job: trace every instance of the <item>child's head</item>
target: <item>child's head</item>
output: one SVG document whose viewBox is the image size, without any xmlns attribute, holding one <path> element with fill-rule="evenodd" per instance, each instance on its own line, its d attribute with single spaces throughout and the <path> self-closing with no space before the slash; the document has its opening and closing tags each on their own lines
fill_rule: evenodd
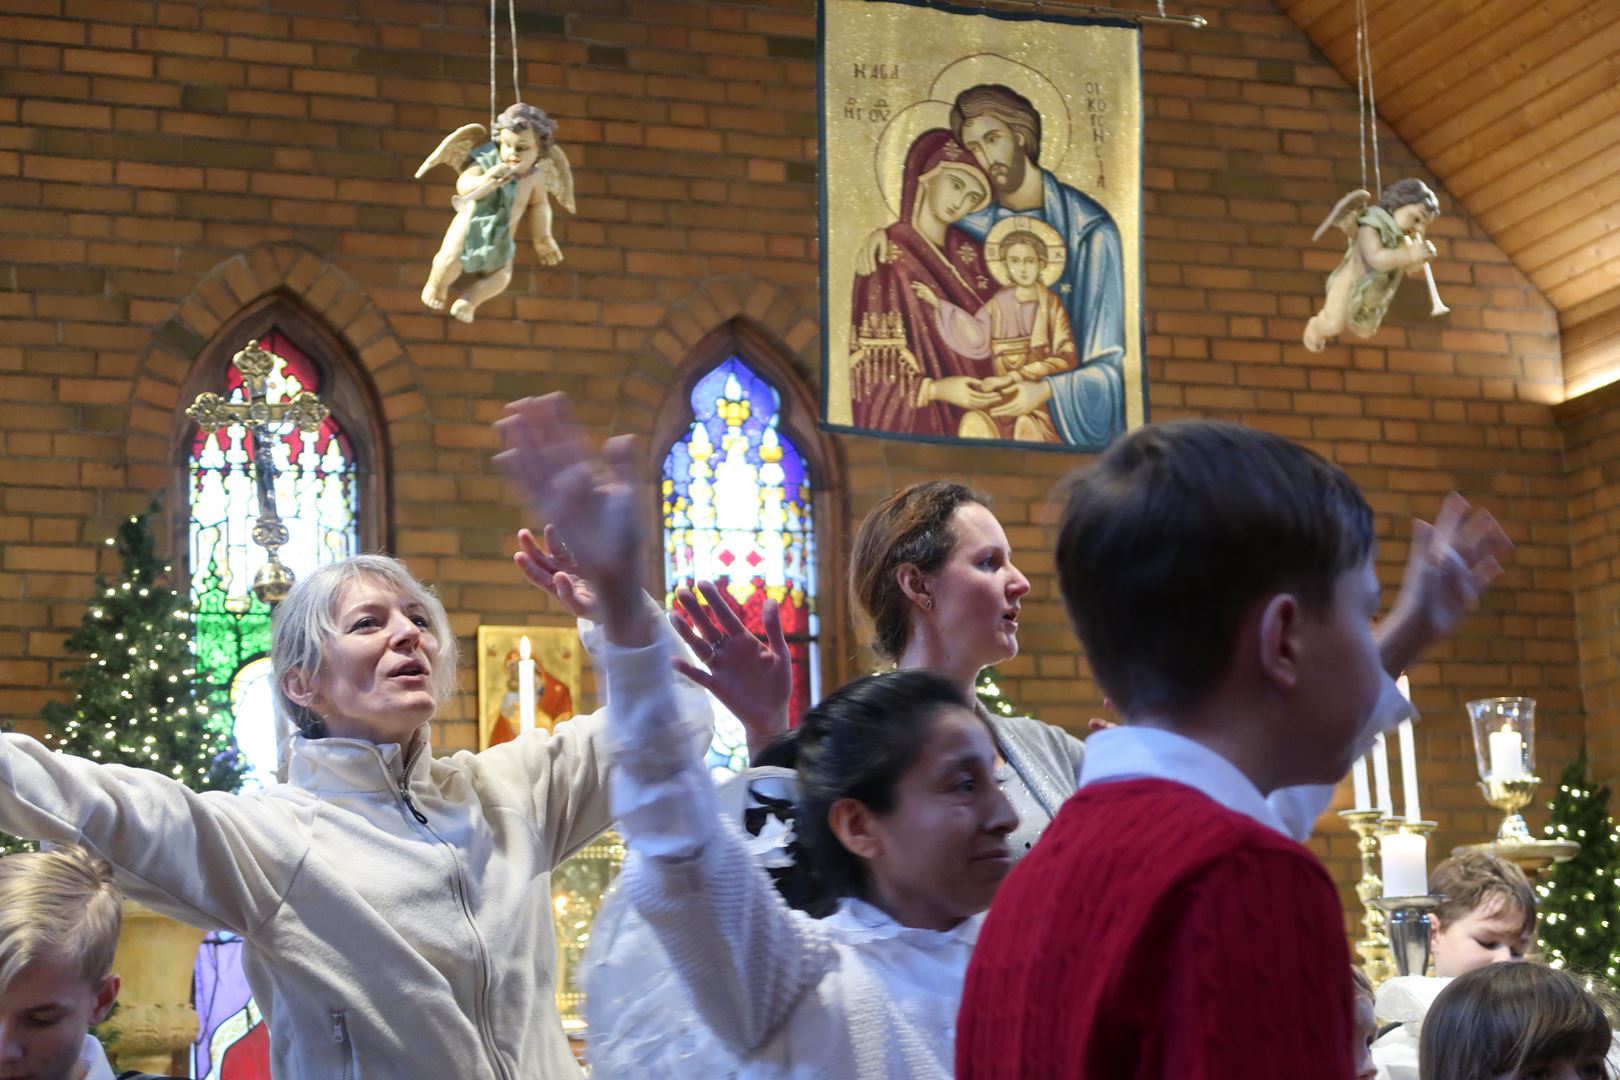
<svg viewBox="0 0 1620 1080">
<path fill-rule="evenodd" d="M 1352 964 L 1351 975 L 1354 991 L 1354 1009 L 1352 1057 L 1355 1080 L 1374 1080 L 1378 1070 L 1372 1055 L 1372 1045 L 1378 1035 L 1378 1027 L 1375 1015 L 1375 991 L 1369 978 L 1361 967 Z"/>
<path fill-rule="evenodd" d="M 532 105 L 520 102 L 508 107 L 497 118 L 489 137 L 497 144 L 499 160 L 504 164 L 525 171 L 532 169 L 540 159 L 546 156 L 552 150 L 557 124 L 544 111 Z"/>
<path fill-rule="evenodd" d="M 47 852 L 13 854 L 0 859 L 0 1076 L 21 1075 L 37 1080 L 63 1080 L 76 1063 L 88 1029 L 106 1016 L 118 994 L 119 980 L 111 972 L 121 921 L 121 899 L 108 864 L 76 847 L 65 847 Z"/>
<path fill-rule="evenodd" d="M 1028 287 L 1037 283 L 1048 261 L 1048 252 L 1044 241 L 1028 230 L 1013 230 L 1003 238 L 1000 245 L 1001 256 L 1009 278 L 1015 285 Z"/>
<path fill-rule="evenodd" d="M 1424 1018 L 1420 1040 L 1420 1080 L 1608 1080 L 1605 1058 L 1611 1042 L 1610 1020 L 1596 998 L 1584 988 L 1580 979 L 1566 972 L 1538 964 L 1492 964 L 1459 976 L 1438 995 Z"/>
<path fill-rule="evenodd" d="M 865 677 L 835 692 L 807 712 L 799 729 L 797 764 L 799 803 L 795 827 L 809 863 L 831 895 L 863 897 L 906 925 L 945 930 L 985 908 L 1012 864 L 1006 840 L 1018 818 L 994 781 L 996 753 L 987 728 L 948 681 L 923 670 L 906 670 Z"/>
<path fill-rule="evenodd" d="M 1518 866 L 1497 855 L 1476 851 L 1453 856 L 1439 864 L 1430 876 L 1430 891 L 1445 898 L 1431 915 L 1431 942 L 1437 976 L 1456 976 L 1493 963 L 1522 960 L 1534 942 L 1539 906 L 1533 887 Z"/>
<path fill-rule="evenodd" d="M 1346 473 L 1319 456 L 1278 436 L 1222 422 L 1198 421 L 1143 426 L 1117 442 L 1070 486 L 1055 550 L 1061 593 L 1102 692 L 1130 719 L 1153 719 L 1179 728 L 1226 717 L 1248 725 L 1246 742 L 1269 748 L 1252 756 L 1268 762 L 1266 781 L 1278 785 L 1338 782 L 1349 766 L 1386 681 L 1369 628 L 1379 602 L 1371 508 Z"/>
</svg>

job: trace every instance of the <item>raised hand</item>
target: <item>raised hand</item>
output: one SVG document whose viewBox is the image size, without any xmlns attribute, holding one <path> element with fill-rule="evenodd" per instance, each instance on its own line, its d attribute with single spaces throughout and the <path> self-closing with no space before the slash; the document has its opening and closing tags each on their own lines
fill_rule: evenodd
<svg viewBox="0 0 1620 1080">
<path fill-rule="evenodd" d="M 1513 551 L 1513 545 L 1490 511 L 1474 507 L 1462 496 L 1454 492 L 1447 497 L 1434 523 L 1414 520 L 1412 542 L 1400 592 L 1388 616 L 1376 629 L 1385 670 L 1395 673 L 1410 665 L 1425 648 L 1453 634 L 1493 580 L 1502 574 L 1501 561 Z"/>
<path fill-rule="evenodd" d="M 569 411 L 565 395 L 553 394 L 509 404 L 507 415 L 495 423 L 505 448 L 495 459 L 520 490 L 537 516 L 555 528 L 551 535 L 570 550 L 579 573 L 597 584 L 603 616 L 610 638 L 623 645 L 646 645 L 652 637 L 638 616 L 641 604 L 641 567 L 644 531 L 639 465 L 633 442 L 627 435 L 607 440 L 601 456 L 592 451 Z"/>
<path fill-rule="evenodd" d="M 731 598 L 712 582 L 700 581 L 695 584 L 708 606 L 701 605 L 693 591 L 681 586 L 674 599 L 686 618 L 673 611 L 669 614 L 671 624 L 704 666 L 700 667 L 680 657 L 673 662 L 679 672 L 709 692 L 743 723 L 751 758 L 763 750 L 775 736 L 788 729 L 792 683 L 791 660 L 776 601 L 767 599 L 761 613 L 766 635 L 763 642 L 746 628 Z"/>
<path fill-rule="evenodd" d="M 581 575 L 570 550 L 561 540 L 553 524 L 544 528 L 544 547 L 537 540 L 530 529 L 520 529 L 518 535 L 519 549 L 514 555 L 514 562 L 530 583 L 553 596 L 572 616 L 598 622 L 602 619 L 594 589 Z"/>
</svg>

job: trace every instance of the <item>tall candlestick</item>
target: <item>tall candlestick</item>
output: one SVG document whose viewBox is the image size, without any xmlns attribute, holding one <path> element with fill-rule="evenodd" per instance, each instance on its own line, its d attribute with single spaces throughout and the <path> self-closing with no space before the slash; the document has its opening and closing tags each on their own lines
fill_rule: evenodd
<svg viewBox="0 0 1620 1080">
<path fill-rule="evenodd" d="M 1368 771 L 1365 754 L 1355 760 L 1352 767 L 1352 776 L 1354 796 L 1354 804 L 1353 809 L 1362 810 L 1371 809 L 1371 800 Z"/>
<path fill-rule="evenodd" d="M 1376 806 L 1387 816 L 1394 816 L 1392 793 L 1390 781 L 1389 758 L 1386 739 L 1382 732 L 1374 737 L 1373 760 L 1373 767 L 1376 790 Z"/>
<path fill-rule="evenodd" d="M 1388 897 L 1421 896 L 1428 893 L 1426 865 L 1427 837 L 1411 833 L 1396 832 L 1381 837 L 1383 896 Z"/>
<path fill-rule="evenodd" d="M 1491 778 L 1498 780 L 1514 780 L 1524 776 L 1523 761 L 1523 743 L 1519 734 L 1505 723 L 1501 730 L 1488 734 Z"/>
<path fill-rule="evenodd" d="M 1403 784 L 1404 805 L 1405 819 L 1410 822 L 1422 821 L 1417 773 L 1417 761 L 1415 749 L 1415 735 L 1413 723 L 1409 719 L 1401 722 L 1398 727 L 1398 736 Z"/>
<path fill-rule="evenodd" d="M 519 645 L 520 657 L 518 666 L 519 682 L 520 732 L 534 729 L 536 725 L 535 700 L 535 662 L 531 657 L 531 645 L 529 637 L 522 636 Z"/>
</svg>

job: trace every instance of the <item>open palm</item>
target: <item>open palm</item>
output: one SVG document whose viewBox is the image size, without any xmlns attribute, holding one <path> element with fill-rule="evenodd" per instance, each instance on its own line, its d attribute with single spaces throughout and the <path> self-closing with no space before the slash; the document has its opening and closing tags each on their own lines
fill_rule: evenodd
<svg viewBox="0 0 1620 1080">
<path fill-rule="evenodd" d="M 641 547 L 643 540 L 642 502 L 633 442 L 627 435 L 607 440 L 600 457 L 591 450 L 560 393 L 514 402 L 496 426 L 506 448 L 495 458 L 537 514 L 553 528 L 552 533 L 570 551 L 579 573 L 602 589 L 601 598 L 611 609 L 629 611 L 639 604 Z"/>
<path fill-rule="evenodd" d="M 670 612 L 670 623 L 702 663 L 701 667 L 679 658 L 675 662 L 676 669 L 710 693 L 738 718 L 745 730 L 751 757 L 756 756 L 775 736 L 788 729 L 792 679 L 791 659 L 776 602 L 768 599 L 761 614 L 766 634 L 763 641 L 748 630 L 731 600 L 721 588 L 706 580 L 695 583 L 706 604 L 702 604 L 691 589 L 679 588 L 674 599 L 679 610 Z"/>
</svg>

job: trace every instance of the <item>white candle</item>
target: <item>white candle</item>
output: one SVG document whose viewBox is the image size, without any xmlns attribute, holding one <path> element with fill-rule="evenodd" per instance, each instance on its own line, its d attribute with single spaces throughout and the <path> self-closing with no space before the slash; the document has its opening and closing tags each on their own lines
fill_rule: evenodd
<svg viewBox="0 0 1620 1080">
<path fill-rule="evenodd" d="M 1394 816 L 1393 801 L 1390 780 L 1389 760 L 1386 738 L 1382 732 L 1374 737 L 1373 761 L 1377 808 L 1386 816 Z"/>
<path fill-rule="evenodd" d="M 1354 793 L 1354 804 L 1352 808 L 1358 810 L 1363 810 L 1371 808 L 1371 798 L 1369 784 L 1369 777 L 1365 754 L 1355 760 L 1352 767 L 1352 777 Z"/>
<path fill-rule="evenodd" d="M 1491 778 L 1499 780 L 1513 780 L 1523 777 L 1523 743 L 1518 733 L 1505 723 L 1500 731 L 1490 733 L 1488 737 L 1490 770 Z"/>
<path fill-rule="evenodd" d="M 1398 689 L 1406 700 L 1411 701 L 1410 683 L 1407 675 L 1403 674 L 1396 679 Z"/>
<path fill-rule="evenodd" d="M 1414 726 L 1409 718 L 1398 725 L 1398 736 L 1403 784 L 1404 808 L 1406 820 L 1410 822 L 1422 821 L 1417 775 Z"/>
<path fill-rule="evenodd" d="M 518 668 L 519 682 L 520 732 L 534 729 L 536 725 L 535 700 L 535 662 L 531 657 L 531 643 L 527 635 L 520 638 L 520 656 Z"/>
<path fill-rule="evenodd" d="M 1384 897 L 1405 897 L 1426 895 L 1428 891 L 1426 864 L 1426 838 L 1412 833 L 1398 832 L 1380 837 Z"/>
</svg>

